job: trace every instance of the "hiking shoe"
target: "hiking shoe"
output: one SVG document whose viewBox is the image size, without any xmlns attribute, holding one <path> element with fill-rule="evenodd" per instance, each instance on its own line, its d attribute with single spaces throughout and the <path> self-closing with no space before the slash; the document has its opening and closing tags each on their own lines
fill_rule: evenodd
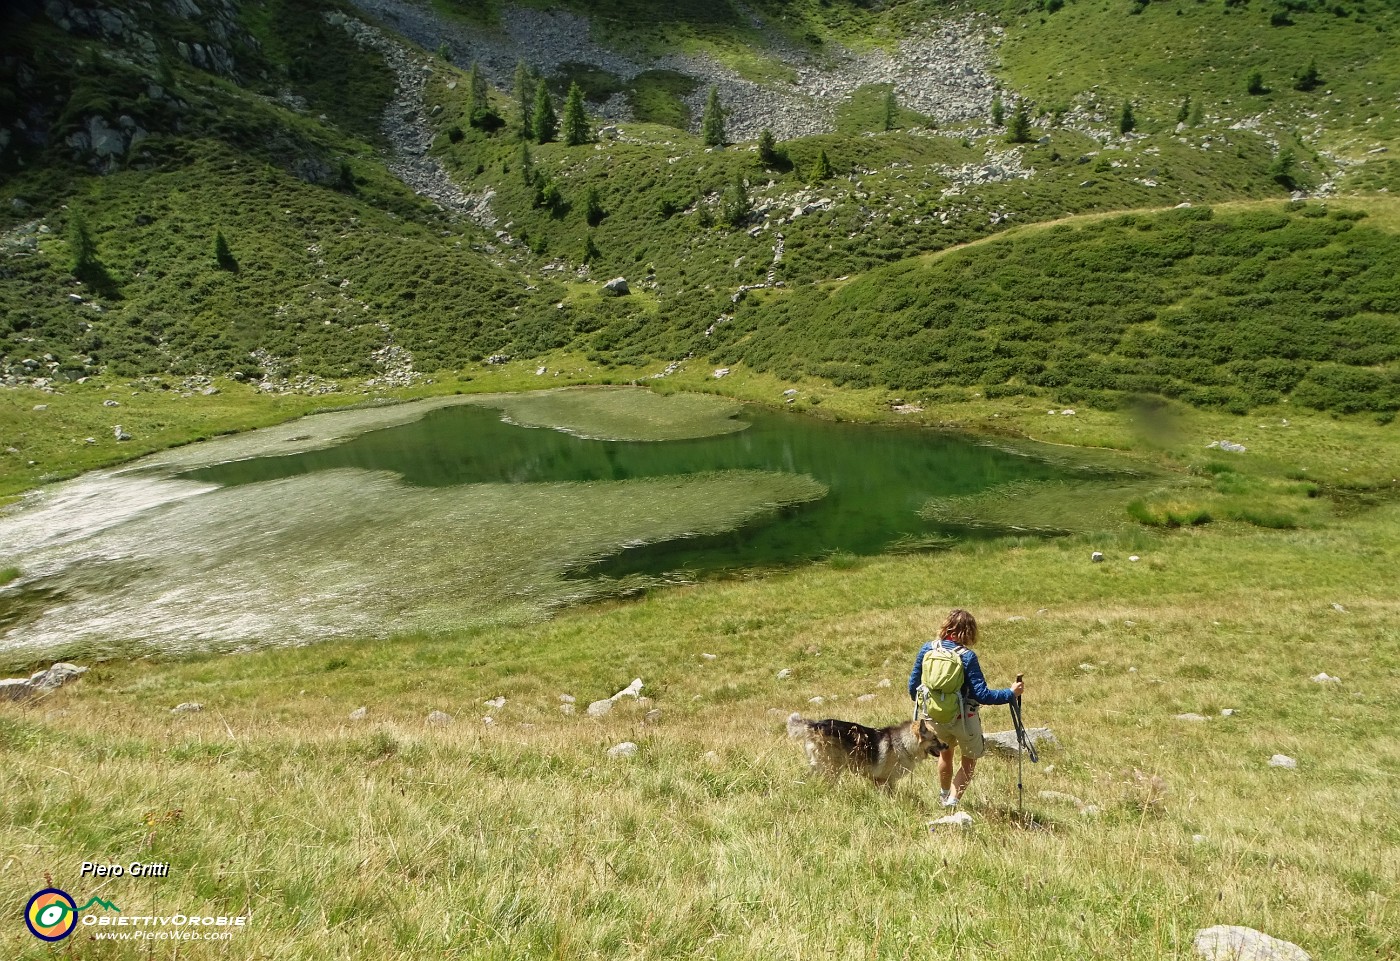
<svg viewBox="0 0 1400 961">
<path fill-rule="evenodd" d="M 941 801 L 941 806 L 944 808 L 957 808 L 960 799 L 956 796 L 950 794 L 942 796 Z"/>
</svg>

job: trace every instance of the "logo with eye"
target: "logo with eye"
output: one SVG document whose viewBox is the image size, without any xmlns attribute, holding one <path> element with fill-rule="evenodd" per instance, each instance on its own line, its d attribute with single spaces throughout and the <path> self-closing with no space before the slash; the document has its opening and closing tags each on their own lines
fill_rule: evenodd
<svg viewBox="0 0 1400 961">
<path fill-rule="evenodd" d="M 31 898 L 26 906 L 25 917 L 27 927 L 34 936 L 47 942 L 57 942 L 69 935 L 77 925 L 78 909 L 73 899 L 64 891 L 54 888 L 40 890 Z"/>
</svg>

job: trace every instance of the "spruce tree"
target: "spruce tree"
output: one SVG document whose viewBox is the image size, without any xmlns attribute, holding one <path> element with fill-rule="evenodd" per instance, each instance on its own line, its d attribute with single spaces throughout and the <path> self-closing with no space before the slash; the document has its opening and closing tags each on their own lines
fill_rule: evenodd
<svg viewBox="0 0 1400 961">
<path fill-rule="evenodd" d="M 813 169 L 812 177 L 813 181 L 818 182 L 832 178 L 834 170 L 824 150 L 820 150 Z"/>
<path fill-rule="evenodd" d="M 531 72 L 523 60 L 519 60 L 514 75 L 514 93 L 518 114 L 519 132 L 521 136 L 528 139 L 533 135 L 533 106 L 535 94 L 535 87 Z"/>
<path fill-rule="evenodd" d="M 518 163 L 524 185 L 528 187 L 535 185 L 535 172 L 528 140 L 522 140 L 520 144 Z"/>
<path fill-rule="evenodd" d="M 724 112 L 720 102 L 717 87 L 712 86 L 703 113 L 701 127 L 701 137 L 706 146 L 715 147 L 721 146 L 725 143 Z"/>
<path fill-rule="evenodd" d="M 1183 100 L 1179 108 L 1177 115 L 1177 123 L 1186 123 L 1190 117 L 1192 104 L 1191 98 L 1188 94 Z"/>
<path fill-rule="evenodd" d="M 1310 61 L 1306 69 L 1295 79 L 1294 88 L 1299 91 L 1309 92 L 1317 88 L 1321 82 L 1315 59 Z"/>
<path fill-rule="evenodd" d="M 575 81 L 571 85 L 565 104 L 563 118 L 563 139 L 566 146 L 575 146 L 590 142 L 592 136 L 584 105 L 583 92 Z"/>
<path fill-rule="evenodd" d="M 1120 135 L 1126 135 L 1135 129 L 1136 122 L 1132 107 L 1131 101 L 1125 101 L 1121 110 L 1119 120 L 1118 127 Z"/>
<path fill-rule="evenodd" d="M 991 110 L 991 120 L 994 126 L 1003 126 L 1005 119 L 1004 104 L 999 96 L 993 102 Z"/>
<path fill-rule="evenodd" d="M 1018 102 L 1008 126 L 1007 141 L 1011 143 L 1028 143 L 1031 139 L 1031 127 L 1029 114 L 1024 101 Z"/>
<path fill-rule="evenodd" d="M 744 224 L 752 210 L 752 203 L 742 174 L 737 174 L 726 195 L 723 210 L 726 221 L 732 226 L 737 228 Z"/>
<path fill-rule="evenodd" d="M 606 211 L 602 205 L 600 194 L 596 186 L 590 186 L 585 197 L 584 212 L 585 220 L 590 227 L 596 227 L 606 215 Z"/>
<path fill-rule="evenodd" d="M 85 218 L 81 211 L 75 210 L 69 220 L 68 239 L 72 260 L 71 273 L 82 281 L 98 267 L 96 246 L 87 227 Z"/>
<path fill-rule="evenodd" d="M 532 110 L 532 130 L 534 140 L 541 145 L 555 140 L 558 124 L 558 119 L 544 79 L 542 77 L 537 84 Z"/>
<path fill-rule="evenodd" d="M 895 92 L 892 87 L 887 93 L 884 99 L 883 110 L 883 130 L 888 131 L 895 129 L 897 125 L 898 115 L 898 104 Z"/>
<path fill-rule="evenodd" d="M 766 167 L 772 167 L 776 165 L 779 159 L 774 134 L 769 130 L 765 128 L 760 133 L 757 144 L 760 164 Z"/>
</svg>

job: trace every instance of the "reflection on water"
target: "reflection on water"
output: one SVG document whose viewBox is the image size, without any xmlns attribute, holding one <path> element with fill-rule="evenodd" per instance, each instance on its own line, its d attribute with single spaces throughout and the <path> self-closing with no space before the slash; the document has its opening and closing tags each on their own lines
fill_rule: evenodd
<svg viewBox="0 0 1400 961">
<path fill-rule="evenodd" d="M 797 563 L 840 552 L 866 556 L 915 545 L 947 543 L 948 536 L 974 536 L 970 530 L 923 519 L 918 510 L 931 498 L 970 494 L 1014 481 L 1049 481 L 1084 475 L 953 435 L 919 429 L 843 424 L 759 409 L 745 410 L 746 430 L 710 438 L 663 442 L 588 441 L 560 431 L 523 428 L 501 422 L 498 412 L 469 405 L 435 411 L 413 423 L 369 433 L 334 448 L 237 462 L 193 471 L 183 476 L 220 485 L 241 485 L 342 468 L 391 471 L 416 488 L 491 483 L 523 484 L 568 481 L 615 481 L 738 470 L 766 470 L 809 475 L 828 487 L 826 498 L 786 508 L 747 527 L 717 535 L 676 539 L 626 550 L 588 568 L 588 574 L 659 574 L 679 570 L 700 573 Z"/>
</svg>

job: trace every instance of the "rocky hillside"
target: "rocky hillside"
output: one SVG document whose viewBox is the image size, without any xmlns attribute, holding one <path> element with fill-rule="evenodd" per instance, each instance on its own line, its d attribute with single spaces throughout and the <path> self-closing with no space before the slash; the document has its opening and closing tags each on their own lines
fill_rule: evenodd
<svg viewBox="0 0 1400 961">
<path fill-rule="evenodd" d="M 1282 7 L 1046 4 L 1035 14 L 991 0 L 956 6 L 907 1 L 875 10 L 844 2 L 680 4 L 662 18 L 643 0 L 537 7 L 416 1 L 51 0 L 21 4 L 5 14 L 0 111 L 0 339 L 5 383 L 52 385 L 105 372 L 255 377 L 275 389 L 335 390 L 343 380 L 434 377 L 489 359 L 579 349 L 600 365 L 762 364 L 791 374 L 846 379 L 862 359 L 825 356 L 816 364 L 773 361 L 807 354 L 810 334 L 786 323 L 825 283 L 1032 223 L 1103 211 L 1384 195 L 1400 184 L 1393 154 L 1400 69 L 1387 54 L 1400 15 L 1386 5 L 1330 9 L 1295 0 Z M 521 96 L 532 102 L 539 82 L 559 113 L 572 83 L 584 92 L 590 129 L 579 146 L 520 132 Z M 1032 380 L 992 364 L 977 382 L 996 388 L 1114 400 L 1076 374 Z M 1207 399 L 1220 378 L 1201 354 L 1169 378 L 1174 396 Z M 1248 275 L 1252 248 L 1226 248 L 1187 265 Z M 706 146 L 701 120 L 712 95 L 723 108 L 724 146 Z M 907 392 L 912 372 L 854 379 Z M 1014 305 L 983 336 L 1033 318 Z M 1332 321 L 1386 312 L 1375 304 L 1348 307 Z M 894 357 L 876 329 L 864 353 Z M 1382 216 L 1367 224 L 1384 238 L 1395 223 Z M 1367 339 L 1368 325 L 1348 322 L 1346 337 Z M 1119 348 L 1085 342 L 1088 355 Z M 1369 366 L 1393 364 L 1383 348 Z M 921 275 L 897 270 L 895 285 Z"/>
</svg>

